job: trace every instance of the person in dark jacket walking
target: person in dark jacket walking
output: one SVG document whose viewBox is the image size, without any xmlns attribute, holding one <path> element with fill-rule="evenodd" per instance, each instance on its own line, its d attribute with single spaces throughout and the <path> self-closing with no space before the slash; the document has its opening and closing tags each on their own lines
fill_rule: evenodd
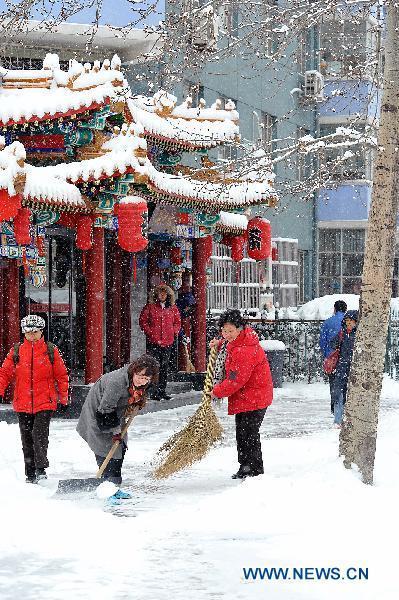
<svg viewBox="0 0 399 600">
<path fill-rule="evenodd" d="M 332 387 L 332 398 L 334 405 L 334 423 L 337 427 L 341 426 L 346 398 L 348 381 L 354 346 L 358 319 L 358 310 L 350 310 L 346 312 L 342 321 L 342 326 L 340 332 L 330 341 L 331 352 L 339 347 L 339 357 L 334 375 L 334 379 Z"/>
<path fill-rule="evenodd" d="M 13 402 L 13 408 L 17 412 L 24 458 L 26 479 L 27 483 L 35 483 L 39 480 L 47 478 L 46 469 L 49 465 L 47 454 L 49 439 L 49 427 L 51 417 L 57 408 L 57 403 L 68 405 L 68 374 L 64 363 L 57 347 L 44 341 L 43 334 L 46 322 L 38 315 L 29 315 L 21 320 L 21 326 L 25 339 L 21 344 L 16 344 L 9 352 L 0 369 L 0 396 L 2 397 L 11 381 L 15 378 L 15 388 Z"/>
<path fill-rule="evenodd" d="M 264 473 L 263 463 L 259 430 L 268 406 L 273 402 L 273 384 L 269 364 L 265 353 L 261 347 L 256 333 L 247 325 L 238 310 L 229 310 L 220 316 L 219 325 L 223 340 L 212 340 L 211 346 L 216 345 L 221 348 L 224 339 L 228 342 L 226 347 L 225 378 L 213 387 L 213 396 L 217 398 L 228 397 L 228 414 L 235 415 L 237 451 L 238 455 L 239 469 L 232 477 L 236 479 L 242 479 L 248 476 L 257 476 Z"/>
<path fill-rule="evenodd" d="M 330 343 L 340 330 L 342 324 L 342 320 L 347 309 L 347 305 L 343 300 L 339 300 L 334 303 L 334 314 L 325 321 L 322 325 L 320 331 L 319 345 L 324 358 L 326 358 L 332 353 Z M 331 372 L 328 376 L 330 391 L 330 399 L 331 411 L 334 415 L 334 403 L 332 397 L 332 391 L 335 374 Z"/>
<path fill-rule="evenodd" d="M 103 478 L 120 486 L 122 480 L 121 470 L 127 446 L 127 435 L 121 440 L 121 433 L 125 419 L 137 405 L 142 409 L 145 405 L 147 388 L 153 382 L 157 382 L 159 370 L 159 364 L 152 356 L 144 355 L 128 365 L 103 375 L 91 388 L 84 403 L 77 426 L 77 432 L 87 443 L 95 455 L 97 466 L 101 466 L 113 443 L 118 440 L 121 442 L 114 455 L 108 464 L 103 474 Z"/>
<path fill-rule="evenodd" d="M 166 392 L 168 372 L 170 357 L 173 344 L 181 329 L 181 319 L 179 311 L 175 303 L 175 296 L 173 290 L 165 284 L 161 283 L 153 291 L 150 296 L 149 301 L 144 307 L 141 312 L 139 320 L 139 324 L 146 337 L 147 343 L 147 353 L 156 358 L 160 365 L 159 384 L 155 390 L 150 394 L 152 398 L 159 401 L 163 399 L 168 401 L 171 397 Z"/>
</svg>

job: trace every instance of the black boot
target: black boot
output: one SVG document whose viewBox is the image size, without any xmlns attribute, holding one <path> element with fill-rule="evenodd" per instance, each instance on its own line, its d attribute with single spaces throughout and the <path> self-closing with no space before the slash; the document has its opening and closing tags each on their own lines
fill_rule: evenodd
<svg viewBox="0 0 399 600">
<path fill-rule="evenodd" d="M 251 470 L 249 466 L 240 466 L 239 470 L 233 476 L 232 474 L 232 479 L 244 479 L 248 476 L 251 476 Z"/>
<path fill-rule="evenodd" d="M 38 468 L 40 469 L 36 469 L 36 480 L 39 481 L 45 479 L 47 479 L 47 475 L 45 469 L 43 468 Z"/>
</svg>

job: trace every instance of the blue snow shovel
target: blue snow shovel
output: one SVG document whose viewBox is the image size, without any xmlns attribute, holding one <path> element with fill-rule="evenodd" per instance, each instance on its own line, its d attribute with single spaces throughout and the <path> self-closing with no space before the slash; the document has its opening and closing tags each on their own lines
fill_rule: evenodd
<svg viewBox="0 0 399 600">
<path fill-rule="evenodd" d="M 120 443 L 120 440 L 116 440 L 113 444 L 110 450 L 104 460 L 95 477 L 83 479 L 62 479 L 58 481 L 57 493 L 69 493 L 83 491 L 91 491 L 97 488 L 104 480 L 102 476 L 109 462 L 112 458 Z M 126 422 L 121 432 L 121 438 L 122 440 L 129 428 L 133 419 L 138 413 L 140 409 L 138 405 L 133 410 Z"/>
</svg>

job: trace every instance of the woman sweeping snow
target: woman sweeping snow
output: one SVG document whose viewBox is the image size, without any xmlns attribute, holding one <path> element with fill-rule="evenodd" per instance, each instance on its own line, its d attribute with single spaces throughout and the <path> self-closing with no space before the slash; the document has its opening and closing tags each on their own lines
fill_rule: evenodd
<svg viewBox="0 0 399 600">
<path fill-rule="evenodd" d="M 94 453 L 98 466 L 102 465 L 115 440 L 121 442 L 113 457 L 109 462 L 103 474 L 103 478 L 120 486 L 122 480 L 121 471 L 127 446 L 127 435 L 121 440 L 121 433 L 125 419 L 138 405 L 140 409 L 145 405 L 147 388 L 152 383 L 157 383 L 159 371 L 159 363 L 151 356 L 143 355 L 131 364 L 104 375 L 96 382 L 90 390 L 83 406 L 77 427 L 77 432 L 87 443 Z"/>
<path fill-rule="evenodd" d="M 273 395 L 273 384 L 269 366 L 265 353 L 261 347 L 256 333 L 247 325 L 238 310 L 230 310 L 221 315 L 219 323 L 222 338 L 228 342 L 226 348 L 225 378 L 213 387 L 213 396 L 217 398 L 228 397 L 228 414 L 235 415 L 236 427 L 236 436 L 239 470 L 231 477 L 238 479 L 260 475 L 264 472 L 259 432 L 267 407 L 272 403 Z M 211 346 L 222 346 L 222 340 L 215 339 L 211 341 Z"/>
</svg>

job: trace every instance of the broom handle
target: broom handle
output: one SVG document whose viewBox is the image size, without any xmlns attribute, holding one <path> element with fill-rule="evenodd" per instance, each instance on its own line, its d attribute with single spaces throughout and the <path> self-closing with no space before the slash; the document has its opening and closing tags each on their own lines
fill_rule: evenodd
<svg viewBox="0 0 399 600">
<path fill-rule="evenodd" d="M 120 444 L 121 442 L 118 440 L 113 443 L 113 444 L 110 450 L 104 460 L 96 475 L 96 478 L 101 478 L 105 470 Z M 137 406 L 132 413 L 126 422 L 124 427 L 121 432 L 121 440 L 125 436 L 132 421 L 139 411 L 139 407 Z"/>
<path fill-rule="evenodd" d="M 203 392 L 203 398 L 202 403 L 205 403 L 206 401 L 210 401 L 210 398 L 213 387 L 214 374 L 214 370 L 216 359 L 218 352 L 217 347 L 212 347 L 210 353 L 207 368 L 204 385 Z"/>
</svg>

